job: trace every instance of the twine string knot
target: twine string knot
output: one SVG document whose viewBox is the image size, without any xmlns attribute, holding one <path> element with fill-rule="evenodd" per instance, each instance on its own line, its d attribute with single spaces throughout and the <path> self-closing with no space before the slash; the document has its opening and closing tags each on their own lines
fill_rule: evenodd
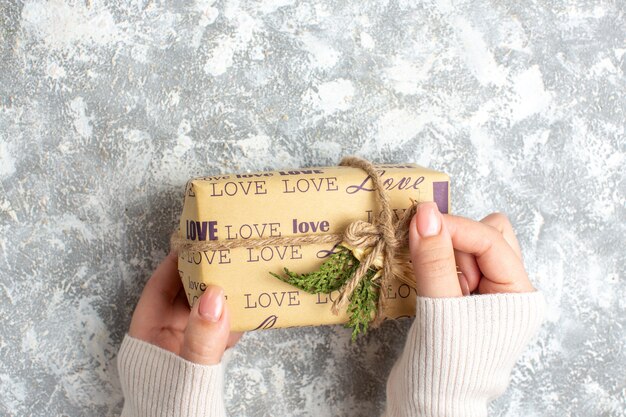
<svg viewBox="0 0 626 417">
<path fill-rule="evenodd" d="M 353 251 L 360 262 L 359 266 L 352 277 L 341 287 L 339 297 L 333 302 L 332 309 L 334 315 L 346 307 L 352 295 L 371 267 L 378 269 L 374 279 L 379 281 L 379 292 L 377 313 L 374 319 L 374 326 L 382 320 L 385 301 L 384 293 L 391 281 L 399 277 L 399 270 L 394 265 L 396 249 L 405 244 L 408 236 L 408 225 L 412 216 L 415 212 L 416 202 L 412 200 L 411 206 L 398 221 L 394 221 L 389 199 L 379 175 L 372 163 L 358 157 L 350 156 L 342 159 L 339 165 L 359 168 L 366 172 L 373 183 L 380 210 L 371 223 L 359 220 L 350 223 L 344 232 L 343 244 Z"/>
</svg>

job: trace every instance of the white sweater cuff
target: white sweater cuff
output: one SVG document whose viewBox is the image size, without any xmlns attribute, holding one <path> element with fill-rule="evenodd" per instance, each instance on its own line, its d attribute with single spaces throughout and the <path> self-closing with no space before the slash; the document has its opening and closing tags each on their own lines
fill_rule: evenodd
<svg viewBox="0 0 626 417">
<path fill-rule="evenodd" d="M 153 417 L 169 416 L 174 417 L 193 416 L 226 417 L 223 398 L 223 377 L 225 364 L 230 356 L 230 349 L 226 351 L 220 363 L 216 365 L 200 365 L 186 360 L 164 349 L 126 334 L 119 350 L 117 361 L 121 385 L 125 400 L 122 417 L 148 416 Z"/>
<path fill-rule="evenodd" d="M 512 368 L 525 347 L 541 325 L 545 312 L 545 298 L 541 292 L 536 291 L 529 293 L 488 294 L 449 298 L 417 297 L 416 318 L 409 331 L 404 351 L 392 369 L 387 385 L 387 408 L 385 416 L 472 417 L 486 417 L 488 403 L 503 393 L 508 385 Z"/>
</svg>

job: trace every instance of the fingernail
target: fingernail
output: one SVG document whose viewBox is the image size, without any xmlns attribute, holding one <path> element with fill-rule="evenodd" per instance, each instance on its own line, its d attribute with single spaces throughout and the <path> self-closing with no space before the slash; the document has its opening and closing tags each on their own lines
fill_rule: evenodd
<svg viewBox="0 0 626 417">
<path fill-rule="evenodd" d="M 417 227 L 419 235 L 422 237 L 431 237 L 439 234 L 441 227 L 441 216 L 435 203 L 426 203 L 421 205 L 418 209 Z"/>
<path fill-rule="evenodd" d="M 223 290 L 211 286 L 204 295 L 200 299 L 198 309 L 198 313 L 207 320 L 213 322 L 219 321 L 222 313 L 224 303 Z"/>
<path fill-rule="evenodd" d="M 462 291 L 463 295 L 465 296 L 470 295 L 470 292 L 468 282 L 466 277 L 462 272 L 458 274 L 458 277 Z"/>
</svg>

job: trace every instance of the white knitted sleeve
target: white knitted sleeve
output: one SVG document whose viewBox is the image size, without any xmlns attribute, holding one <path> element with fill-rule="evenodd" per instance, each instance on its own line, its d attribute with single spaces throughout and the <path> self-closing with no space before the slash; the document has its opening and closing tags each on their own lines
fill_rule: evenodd
<svg viewBox="0 0 626 417">
<path fill-rule="evenodd" d="M 384 417 L 485 417 L 489 403 L 504 392 L 509 383 L 511 371 L 526 345 L 536 333 L 543 320 L 546 306 L 545 298 L 540 291 L 528 293 L 515 293 L 474 295 L 462 297 L 444 298 L 417 297 L 416 318 L 409 331 L 403 353 L 392 369 L 387 384 L 387 402 Z"/>
<path fill-rule="evenodd" d="M 164 349 L 126 334 L 122 342 L 117 359 L 118 370 L 125 401 L 121 417 L 137 417 L 141 416 L 160 417 L 183 417 L 187 416 L 218 417 L 226 417 L 223 398 L 223 377 L 225 364 L 231 354 L 231 348 L 226 351 L 220 363 L 216 365 L 200 365 L 186 360 Z"/>
</svg>

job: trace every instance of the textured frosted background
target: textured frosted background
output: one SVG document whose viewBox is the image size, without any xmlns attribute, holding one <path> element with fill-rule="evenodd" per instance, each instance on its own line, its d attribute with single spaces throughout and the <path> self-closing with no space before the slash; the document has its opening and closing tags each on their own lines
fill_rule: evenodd
<svg viewBox="0 0 626 417">
<path fill-rule="evenodd" d="M 492 416 L 626 416 L 626 205 L 625 188 L 626 7 L 624 1 L 541 1 L 521 6 L 517 0 L 491 1 L 334 1 L 303 3 L 288 0 L 248 1 L 92 1 L 60 2 L 0 0 L 0 401 L 0 415 L 116 415 L 123 404 L 114 359 L 143 284 L 165 251 L 179 215 L 184 182 L 193 176 L 254 170 L 337 164 L 341 155 L 356 154 L 378 162 L 416 162 L 451 174 L 453 212 L 478 219 L 495 210 L 508 213 L 517 231 L 534 285 L 547 293 L 550 305 L 546 323 L 515 369 L 509 390 L 490 407 Z M 233 416 L 376 416 L 383 408 L 385 378 L 402 347 L 409 321 L 391 323 L 350 345 L 349 331 L 339 326 L 268 331 L 244 336 L 227 371 L 227 406 Z"/>
</svg>

